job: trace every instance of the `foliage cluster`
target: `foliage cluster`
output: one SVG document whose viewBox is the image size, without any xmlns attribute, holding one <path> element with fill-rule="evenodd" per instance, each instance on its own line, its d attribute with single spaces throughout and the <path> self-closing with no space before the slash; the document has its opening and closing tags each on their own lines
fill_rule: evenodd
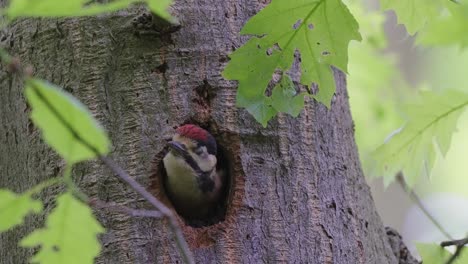
<svg viewBox="0 0 468 264">
<path fill-rule="evenodd" d="M 356 123 L 356 137 L 365 166 L 371 174 L 384 177 L 387 184 L 392 182 L 397 172 L 402 171 L 409 184 L 414 184 L 420 175 L 429 174 L 438 152 L 444 155 L 450 146 L 458 119 L 468 104 L 468 93 L 447 89 L 440 93 L 426 90 L 416 96 L 407 94 L 403 89 L 391 86 L 400 75 L 395 68 L 395 58 L 382 52 L 387 43 L 382 28 L 384 17 L 381 11 L 367 11 L 360 0 L 289 0 L 273 0 L 270 4 L 247 22 L 240 33 L 252 36 L 243 46 L 234 51 L 223 73 L 224 78 L 238 81 L 237 105 L 246 109 L 264 127 L 279 111 L 298 117 L 304 105 L 304 100 L 316 100 L 329 108 L 335 92 L 333 67 L 350 74 L 349 86 L 353 113 Z M 32 109 L 31 118 L 36 126 L 40 128 L 45 142 L 57 151 L 67 163 L 63 175 L 40 184 L 21 194 L 17 194 L 5 189 L 0 190 L 0 233 L 22 223 L 25 216 L 43 212 L 43 203 L 36 197 L 43 189 L 58 184 L 65 185 L 65 191 L 56 198 L 57 204 L 47 217 L 45 227 L 36 230 L 22 240 L 20 244 L 25 247 L 41 247 L 31 262 L 44 263 L 91 263 L 101 250 L 96 236 L 104 231 L 85 202 L 87 198 L 74 184 L 71 173 L 73 164 L 108 154 L 110 142 L 105 132 L 85 106 L 58 87 L 43 80 L 26 77 L 25 95 Z M 418 33 L 415 38 L 418 45 L 429 46 L 457 45 L 465 48 L 468 44 L 468 3 L 464 1 L 432 0 L 380 0 L 381 8 L 393 10 L 410 35 Z M 102 4 L 81 0 L 12 0 L 3 12 L 10 22 L 20 17 L 57 17 L 86 16 L 123 9 L 137 2 L 145 2 L 152 12 L 165 19 L 172 20 L 167 10 L 171 0 L 117 0 Z M 418 245 L 425 263 L 438 263 L 452 255 L 437 245 Z M 367 133 L 365 127 L 377 123 L 383 124 L 377 133 Z M 295 63 L 300 63 L 300 77 L 295 77 L 289 72 Z M 369 151 L 383 141 L 382 134 L 392 132 L 390 137 L 375 152 Z M 406 98 L 405 107 L 398 107 L 394 102 L 399 98 Z M 468 254 L 462 254 L 457 261 L 468 264 Z M 275 82 L 272 77 L 279 74 L 280 78 Z M 404 88 L 406 83 L 397 83 Z M 272 87 L 271 95 L 266 92 Z"/>
</svg>

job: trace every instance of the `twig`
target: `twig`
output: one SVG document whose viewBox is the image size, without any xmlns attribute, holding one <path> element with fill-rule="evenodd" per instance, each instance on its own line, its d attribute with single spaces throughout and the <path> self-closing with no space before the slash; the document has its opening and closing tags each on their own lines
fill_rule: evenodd
<svg viewBox="0 0 468 264">
<path fill-rule="evenodd" d="M 101 153 L 91 144 L 82 138 L 79 134 L 67 121 L 56 108 L 52 105 L 35 84 L 34 82 L 29 82 L 29 83 L 38 97 L 59 121 L 63 125 L 64 125 L 74 138 L 91 151 L 108 167 L 113 171 L 116 176 L 129 185 L 135 191 L 143 197 L 161 213 L 164 217 L 168 219 L 170 227 L 174 235 L 176 243 L 181 253 L 183 259 L 185 263 L 193 264 L 194 260 L 192 254 L 184 237 L 177 223 L 177 220 L 171 210 L 156 198 L 137 182 L 113 161 L 106 157 L 101 156 Z M 18 73 L 23 77 L 29 77 L 28 72 L 23 70 L 19 62 L 20 61 L 12 63 L 6 55 L 0 49 L 0 55 L 7 63 L 15 66 L 13 70 Z"/>
<path fill-rule="evenodd" d="M 442 234 L 448 238 L 448 239 L 453 240 L 453 238 L 443 227 L 435 218 L 429 211 L 422 202 L 418 195 L 411 189 L 409 188 L 404 179 L 403 174 L 401 171 L 397 173 L 396 178 L 398 182 L 402 188 L 410 197 L 413 201 L 426 216 L 438 229 Z"/>
<path fill-rule="evenodd" d="M 455 245 L 456 249 L 455 253 L 449 258 L 445 264 L 452 264 L 456 260 L 463 250 L 466 244 L 468 244 L 468 237 L 463 239 L 457 240 L 453 239 L 452 237 L 435 218 L 424 205 L 419 197 L 413 190 L 409 188 L 404 179 L 402 172 L 401 171 L 397 174 L 396 178 L 398 182 L 404 191 L 407 192 L 410 197 L 416 204 L 431 222 L 438 228 L 440 232 L 444 234 L 451 241 L 445 241 L 440 244 L 443 247 L 451 246 Z"/>
<path fill-rule="evenodd" d="M 177 221 L 172 211 L 163 204 L 151 194 L 147 191 L 129 175 L 113 161 L 108 158 L 103 156 L 99 156 L 99 159 L 109 168 L 122 180 L 128 184 L 133 189 L 143 197 L 151 204 L 157 209 L 159 210 L 162 215 L 166 217 L 169 221 L 170 226 L 175 237 L 176 242 L 179 248 L 186 263 L 194 263 L 193 257 L 182 233 L 178 226 Z"/>
<path fill-rule="evenodd" d="M 468 237 L 466 238 L 465 238 L 457 240 L 444 241 L 439 244 L 443 247 L 453 246 L 457 246 L 461 245 L 463 246 L 467 244 L 468 244 Z"/>
<path fill-rule="evenodd" d="M 112 202 L 113 203 L 107 203 L 103 201 L 96 199 L 92 199 L 89 201 L 89 205 L 97 209 L 106 209 L 120 213 L 126 214 L 131 216 L 134 217 L 143 217 L 160 218 L 164 217 L 159 211 L 153 210 L 145 210 L 135 209 L 122 205 L 117 204 Z"/>
<path fill-rule="evenodd" d="M 464 247 L 465 246 L 457 246 L 455 253 L 449 258 L 445 264 L 452 264 L 458 257 Z"/>
<path fill-rule="evenodd" d="M 453 255 L 449 258 L 445 264 L 452 264 L 457 258 L 461 253 L 465 247 L 466 244 L 468 244 L 468 237 L 466 238 L 457 240 L 445 241 L 440 244 L 443 247 L 452 246 L 456 246 L 456 249 Z"/>
</svg>

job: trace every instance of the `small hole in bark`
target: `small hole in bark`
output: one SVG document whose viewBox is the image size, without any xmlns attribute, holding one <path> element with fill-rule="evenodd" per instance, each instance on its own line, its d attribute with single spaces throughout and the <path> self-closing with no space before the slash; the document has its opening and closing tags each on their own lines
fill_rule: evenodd
<svg viewBox="0 0 468 264">
<path fill-rule="evenodd" d="M 231 158 L 232 154 L 228 152 L 226 148 L 222 144 L 219 139 L 219 135 L 214 131 L 210 131 L 210 127 L 193 121 L 194 120 L 190 120 L 181 124 L 194 124 L 199 126 L 211 133 L 215 139 L 217 144 L 217 155 L 216 153 L 217 162 L 216 169 L 225 175 L 225 183 L 221 191 L 221 195 L 214 208 L 207 213 L 200 217 L 198 213 L 205 208 L 196 208 L 188 210 L 182 206 L 180 201 L 178 205 L 167 188 L 167 174 L 165 169 L 163 160 L 169 151 L 167 146 L 156 156 L 155 160 L 157 164 L 156 175 L 158 179 L 158 184 L 162 187 L 154 188 L 160 190 L 164 197 L 165 198 L 160 200 L 166 200 L 171 203 L 171 204 L 177 213 L 185 222 L 189 226 L 196 228 L 210 226 L 216 224 L 225 220 L 229 197 L 231 193 L 231 187 L 233 183 L 232 174 Z"/>
<path fill-rule="evenodd" d="M 60 167 L 57 166 L 53 168 L 53 176 L 58 177 L 60 172 Z"/>
<path fill-rule="evenodd" d="M 209 83 L 207 79 L 204 79 L 202 84 L 196 87 L 195 88 L 194 90 L 196 94 L 196 97 L 192 100 L 201 104 L 205 104 L 207 106 L 211 105 L 212 98 L 213 99 L 216 95 L 215 91 L 216 91 Z"/>
<path fill-rule="evenodd" d="M 28 133 L 31 134 L 34 132 L 35 128 L 33 124 L 30 120 L 29 118 L 28 120 Z"/>
<path fill-rule="evenodd" d="M 218 61 L 221 63 L 223 63 L 229 61 L 229 57 L 224 55 L 221 55 Z"/>
<path fill-rule="evenodd" d="M 167 71 L 168 67 L 167 63 L 165 62 L 163 62 L 163 63 L 156 67 L 153 71 L 153 72 L 163 74 Z"/>
</svg>

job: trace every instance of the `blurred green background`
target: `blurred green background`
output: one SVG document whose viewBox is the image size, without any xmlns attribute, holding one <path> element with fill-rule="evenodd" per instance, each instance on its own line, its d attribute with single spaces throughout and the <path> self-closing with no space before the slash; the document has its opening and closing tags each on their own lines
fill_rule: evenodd
<svg viewBox="0 0 468 264">
<path fill-rule="evenodd" d="M 427 89 L 438 91 L 445 89 L 455 89 L 468 93 L 468 83 L 465 78 L 468 77 L 468 50 L 463 50 L 457 47 L 421 47 L 414 44 L 414 38 L 408 35 L 404 26 L 398 24 L 394 12 L 383 12 L 378 9 L 378 1 L 350 1 L 345 1 L 360 24 L 360 31 L 364 38 L 362 42 L 352 42 L 350 46 L 348 85 L 351 108 L 356 130 L 356 138 L 364 171 L 372 190 L 374 199 L 384 224 L 400 231 L 411 250 L 415 253 L 414 241 L 439 242 L 446 239 L 419 209 L 415 207 L 408 196 L 397 183 L 391 183 L 386 189 L 382 179 L 373 174 L 371 158 L 374 150 L 385 141 L 388 136 L 404 125 L 404 117 L 400 110 L 400 106 L 414 99 L 418 90 Z M 445 158 L 439 154 L 434 167 L 430 174 L 420 178 L 414 189 L 434 216 L 454 238 L 464 238 L 468 232 L 468 112 L 464 111 L 458 122 L 458 130 L 453 137 L 451 146 Z"/>
</svg>

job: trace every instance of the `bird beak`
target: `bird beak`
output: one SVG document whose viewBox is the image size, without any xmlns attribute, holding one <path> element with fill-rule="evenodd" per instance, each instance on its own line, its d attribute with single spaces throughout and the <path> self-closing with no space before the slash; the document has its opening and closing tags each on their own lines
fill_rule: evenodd
<svg viewBox="0 0 468 264">
<path fill-rule="evenodd" d="M 185 145 L 182 144 L 176 141 L 169 141 L 168 144 L 169 148 L 174 151 L 174 154 L 179 154 L 177 155 L 183 156 L 187 155 L 187 151 Z"/>
</svg>

